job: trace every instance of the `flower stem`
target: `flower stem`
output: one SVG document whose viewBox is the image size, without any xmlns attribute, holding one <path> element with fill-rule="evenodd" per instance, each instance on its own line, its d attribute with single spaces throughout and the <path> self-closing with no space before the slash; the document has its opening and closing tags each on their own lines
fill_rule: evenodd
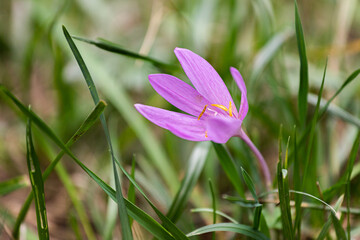
<svg viewBox="0 0 360 240">
<path fill-rule="evenodd" d="M 266 182 L 266 186 L 268 189 L 272 186 L 271 185 L 272 182 L 270 173 L 269 168 L 264 158 L 260 152 L 251 140 L 241 128 L 238 137 L 239 137 L 249 146 L 251 150 L 254 154 L 258 160 L 264 176 Z"/>
</svg>

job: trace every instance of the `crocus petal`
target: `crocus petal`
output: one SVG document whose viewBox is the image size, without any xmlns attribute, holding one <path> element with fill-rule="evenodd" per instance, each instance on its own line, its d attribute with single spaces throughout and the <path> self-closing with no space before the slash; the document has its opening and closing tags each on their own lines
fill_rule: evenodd
<svg viewBox="0 0 360 240">
<path fill-rule="evenodd" d="M 248 105 L 247 96 L 247 92 L 246 88 L 245 83 L 239 71 L 236 69 L 232 67 L 231 66 L 230 71 L 241 92 L 241 102 L 239 110 L 239 119 L 243 120 L 248 112 L 249 107 Z"/>
<path fill-rule="evenodd" d="M 233 136 L 239 133 L 241 128 L 242 120 L 238 119 L 239 118 L 219 117 L 214 117 L 210 118 L 206 118 L 206 125 L 207 133 L 209 140 L 213 141 L 217 143 L 225 143 Z"/>
<path fill-rule="evenodd" d="M 232 106 L 235 107 L 235 105 L 227 88 L 225 84 L 219 75 L 213 67 L 204 59 L 198 55 L 189 50 L 180 48 L 175 48 L 174 52 L 183 68 L 186 74 L 196 89 L 200 94 L 208 99 L 211 103 L 216 104 L 220 104 L 224 106 L 229 106 L 229 102 L 232 102 Z"/>
<path fill-rule="evenodd" d="M 146 118 L 150 121 L 157 125 L 170 131 L 174 134 L 181 138 L 186 139 L 192 141 L 203 141 L 210 140 L 205 137 L 205 129 L 203 120 L 197 120 L 197 118 L 192 116 L 180 113 L 170 111 L 150 106 L 139 104 L 135 104 L 135 108 Z"/>
<path fill-rule="evenodd" d="M 205 105 L 209 105 L 211 103 L 199 93 L 192 87 L 186 83 L 179 79 L 173 76 L 165 74 L 153 74 L 149 76 L 149 80 L 152 86 L 155 90 L 159 94 L 170 103 L 179 109 L 190 114 L 198 117 L 203 110 Z"/>
</svg>

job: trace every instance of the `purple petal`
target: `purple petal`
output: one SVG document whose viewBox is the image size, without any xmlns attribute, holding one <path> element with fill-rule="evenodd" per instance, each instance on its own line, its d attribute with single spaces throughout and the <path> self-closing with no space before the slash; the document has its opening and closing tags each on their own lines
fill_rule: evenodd
<svg viewBox="0 0 360 240">
<path fill-rule="evenodd" d="M 198 117 L 203 110 L 205 105 L 210 104 L 208 100 L 201 95 L 192 87 L 186 83 L 179 79 L 173 76 L 165 74 L 154 74 L 149 76 L 149 80 L 152 86 L 155 90 L 159 94 L 170 103 L 179 109 L 190 114 Z"/>
<path fill-rule="evenodd" d="M 210 140 L 205 137 L 205 129 L 203 120 L 197 120 L 197 118 L 185 114 L 169 111 L 162 109 L 150 106 L 139 104 L 134 104 L 135 108 L 146 118 L 150 121 L 157 125 L 170 131 L 174 134 L 181 138 L 192 141 L 203 141 Z"/>
<path fill-rule="evenodd" d="M 239 118 L 221 117 L 215 117 L 211 118 L 207 118 L 206 121 L 206 126 L 208 138 L 213 141 L 217 143 L 226 143 L 231 137 L 236 135 L 239 134 L 241 128 L 242 120 L 238 119 Z"/>
<path fill-rule="evenodd" d="M 236 69 L 232 67 L 231 66 L 230 71 L 241 92 L 241 102 L 239 110 L 239 119 L 243 120 L 247 114 L 249 108 L 247 98 L 247 91 L 244 80 L 243 79 L 239 71 Z"/>
<path fill-rule="evenodd" d="M 231 100 L 233 107 L 236 107 L 227 88 L 223 81 L 219 75 L 216 71 L 208 62 L 198 55 L 189 50 L 180 48 L 175 48 L 174 52 L 188 77 L 198 92 L 207 99 L 213 104 L 220 104 L 224 106 L 228 107 Z"/>
</svg>

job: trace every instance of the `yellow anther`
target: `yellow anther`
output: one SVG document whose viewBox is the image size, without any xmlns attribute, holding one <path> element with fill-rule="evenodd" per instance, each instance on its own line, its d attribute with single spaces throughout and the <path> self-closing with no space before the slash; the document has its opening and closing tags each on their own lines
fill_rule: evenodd
<svg viewBox="0 0 360 240">
<path fill-rule="evenodd" d="M 232 105 L 230 100 L 229 105 L 229 109 L 228 110 L 230 118 L 231 117 L 233 116 L 232 111 Z"/>
<path fill-rule="evenodd" d="M 206 130 L 205 133 L 205 138 L 208 138 L 208 135 Z"/>
<path fill-rule="evenodd" d="M 231 117 L 233 116 L 232 109 L 232 104 L 230 100 L 229 104 L 229 108 L 227 108 L 223 105 L 217 104 L 210 104 L 210 105 L 221 109 L 229 113 L 230 118 Z M 202 117 L 206 110 L 208 106 L 209 105 L 205 105 L 203 109 L 198 118 L 199 121 L 201 117 Z"/>
<path fill-rule="evenodd" d="M 205 112 L 208 105 L 205 105 L 203 109 L 198 118 L 199 121 L 201 117 Z"/>
<path fill-rule="evenodd" d="M 228 112 L 228 110 L 225 106 L 218 104 L 212 104 L 210 105 L 221 109 L 227 112 Z"/>
</svg>

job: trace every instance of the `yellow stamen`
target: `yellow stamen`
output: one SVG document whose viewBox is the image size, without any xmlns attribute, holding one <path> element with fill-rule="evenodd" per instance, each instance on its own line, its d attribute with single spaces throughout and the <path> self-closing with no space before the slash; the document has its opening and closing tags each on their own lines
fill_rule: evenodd
<svg viewBox="0 0 360 240">
<path fill-rule="evenodd" d="M 205 112 L 208 105 L 205 105 L 204 108 L 200 114 L 198 118 L 199 121 L 201 117 Z"/>
<path fill-rule="evenodd" d="M 211 106 L 217 107 L 227 112 L 228 112 L 228 110 L 225 106 L 218 104 L 211 104 Z"/>
<path fill-rule="evenodd" d="M 232 105 L 230 100 L 229 105 L 229 109 L 228 110 L 230 118 L 231 117 L 233 116 L 232 111 Z"/>
<path fill-rule="evenodd" d="M 208 138 L 208 135 L 206 130 L 205 133 L 205 138 Z"/>
<path fill-rule="evenodd" d="M 227 108 L 223 105 L 217 104 L 210 104 L 210 105 L 221 109 L 229 113 L 230 118 L 231 117 L 233 116 L 232 109 L 232 104 L 230 100 L 229 104 L 229 108 Z M 199 121 L 201 117 L 202 117 L 206 110 L 208 106 L 209 105 L 205 105 L 203 109 L 198 118 Z"/>
</svg>

